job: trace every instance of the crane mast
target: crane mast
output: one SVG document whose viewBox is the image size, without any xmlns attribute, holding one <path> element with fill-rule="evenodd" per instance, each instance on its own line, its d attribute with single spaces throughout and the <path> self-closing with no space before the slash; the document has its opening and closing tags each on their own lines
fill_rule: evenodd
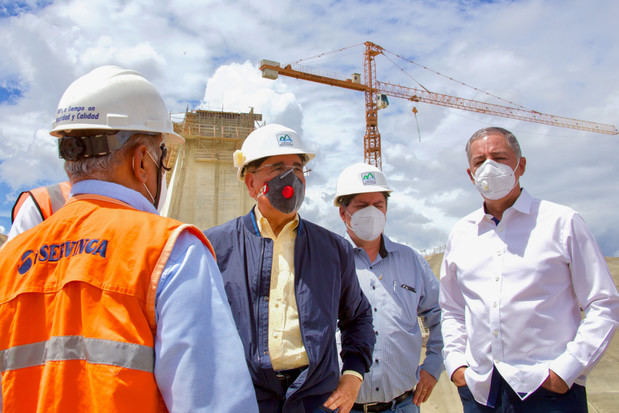
<svg viewBox="0 0 619 413">
<path fill-rule="evenodd" d="M 275 79 L 281 75 L 364 92 L 365 99 L 366 127 L 364 138 L 364 161 L 382 169 L 381 139 L 378 127 L 378 96 L 385 95 L 405 99 L 415 102 L 420 102 L 515 119 L 554 126 L 606 134 L 617 135 L 619 132 L 614 125 L 604 124 L 558 116 L 515 107 L 495 104 L 443 94 L 381 81 L 376 78 L 376 68 L 375 57 L 383 53 L 384 49 L 380 46 L 368 41 L 365 45 L 364 62 L 364 84 L 357 78 L 343 80 L 294 69 L 289 64 L 282 68 L 278 62 L 267 60 L 262 60 L 260 69 L 264 78 Z"/>
<path fill-rule="evenodd" d="M 364 162 L 368 163 L 382 169 L 381 142 L 380 134 L 378 128 L 378 109 L 376 99 L 378 91 L 376 75 L 375 57 L 382 52 L 382 48 L 370 42 L 366 42 L 366 48 L 364 58 L 364 76 L 367 88 L 364 92 L 365 98 L 366 120 L 366 129 L 364 137 Z"/>
</svg>

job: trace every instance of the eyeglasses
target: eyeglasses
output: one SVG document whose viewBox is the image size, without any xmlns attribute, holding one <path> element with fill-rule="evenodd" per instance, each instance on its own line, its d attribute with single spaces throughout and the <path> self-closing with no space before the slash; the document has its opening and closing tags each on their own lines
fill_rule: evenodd
<svg viewBox="0 0 619 413">
<path fill-rule="evenodd" d="M 311 170 L 299 164 L 289 165 L 282 163 L 276 163 L 274 164 L 266 164 L 262 165 L 258 168 L 249 172 L 256 173 L 262 170 L 266 170 L 267 174 L 272 175 L 280 175 L 292 169 L 294 174 L 298 176 L 309 176 Z"/>
</svg>

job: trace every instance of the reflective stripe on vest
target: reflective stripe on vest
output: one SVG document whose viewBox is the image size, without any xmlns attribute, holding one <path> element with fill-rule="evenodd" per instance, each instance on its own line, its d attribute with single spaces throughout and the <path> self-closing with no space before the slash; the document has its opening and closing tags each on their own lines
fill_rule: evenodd
<svg viewBox="0 0 619 413">
<path fill-rule="evenodd" d="M 64 192 L 61 184 L 56 184 L 47 187 L 48 192 L 50 201 L 52 214 L 62 207 L 65 204 L 68 197 L 68 193 Z"/>
<path fill-rule="evenodd" d="M 46 341 L 17 346 L 0 351 L 0 372 L 43 365 L 50 361 L 84 360 L 90 363 L 111 365 L 148 372 L 153 372 L 154 364 L 154 351 L 152 347 L 131 343 L 100 339 L 88 338 L 81 336 L 55 336 Z"/>
<path fill-rule="evenodd" d="M 20 194 L 12 208 L 11 219 L 12 224 L 15 221 L 16 217 L 24 202 L 30 197 L 32 198 L 33 202 L 41 217 L 41 221 L 48 218 L 65 204 L 70 194 L 71 186 L 70 182 L 66 181 L 49 186 L 36 188 L 29 191 L 25 191 Z"/>
</svg>

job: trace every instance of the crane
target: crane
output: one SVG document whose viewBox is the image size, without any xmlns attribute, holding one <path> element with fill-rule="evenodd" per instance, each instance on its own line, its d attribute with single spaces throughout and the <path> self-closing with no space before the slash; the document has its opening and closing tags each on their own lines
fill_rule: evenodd
<svg viewBox="0 0 619 413">
<path fill-rule="evenodd" d="M 402 85 L 380 81 L 376 77 L 376 56 L 384 53 L 385 49 L 367 40 L 365 44 L 364 61 L 364 83 L 362 83 L 359 74 L 353 74 L 352 79 L 338 79 L 295 69 L 290 65 L 282 66 L 276 61 L 262 59 L 260 69 L 264 78 L 275 79 L 281 75 L 364 92 L 365 98 L 365 111 L 366 129 L 364 137 L 364 161 L 382 169 L 381 139 L 378 127 L 378 111 L 384 104 L 384 96 L 390 96 L 405 99 L 412 101 L 432 104 L 492 115 L 539 123 L 553 126 L 614 135 L 619 134 L 615 126 L 611 125 L 569 118 L 543 113 L 514 106 L 501 105 L 432 92 L 422 89 L 407 87 Z"/>
</svg>

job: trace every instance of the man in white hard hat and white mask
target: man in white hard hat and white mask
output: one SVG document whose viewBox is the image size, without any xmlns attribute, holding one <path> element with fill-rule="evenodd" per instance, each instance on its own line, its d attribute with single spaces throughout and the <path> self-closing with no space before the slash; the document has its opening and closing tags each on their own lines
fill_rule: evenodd
<svg viewBox="0 0 619 413">
<path fill-rule="evenodd" d="M 4 282 L 0 283 L 0 370 L 2 374 L 2 408 L 4 412 L 164 412 L 257 412 L 257 406 L 248 370 L 242 358 L 243 350 L 229 307 L 210 243 L 197 228 L 158 215 L 156 208 L 163 200 L 167 145 L 183 143 L 183 139 L 174 132 L 166 106 L 154 86 L 139 73 L 115 66 L 102 66 L 73 81 L 60 100 L 51 134 L 59 138 L 59 151 L 72 185 L 70 200 L 44 222 L 7 242 L 0 253 L 0 267 Z"/>
<path fill-rule="evenodd" d="M 214 246 L 235 320 L 245 347 L 245 356 L 251 372 L 261 413 L 306 413 L 338 411 L 348 413 L 357 395 L 364 373 L 369 369 L 374 342 L 371 309 L 358 284 L 350 245 L 341 237 L 300 217 L 297 211 L 304 200 L 306 164 L 314 155 L 306 149 L 296 131 L 277 124 L 269 124 L 253 131 L 234 155 L 234 162 L 240 179 L 244 181 L 250 196 L 256 200 L 256 206 L 247 214 L 205 232 Z M 340 377 L 335 336 L 337 324 L 341 330 L 344 343 L 342 351 L 343 371 Z"/>
<path fill-rule="evenodd" d="M 347 234 L 353 245 L 356 268 L 360 284 L 373 309 L 374 327 L 377 339 L 373 355 L 373 362 L 370 372 L 365 375 L 362 387 L 352 412 L 389 412 L 414 413 L 419 412 L 419 405 L 428 399 L 443 369 L 440 323 L 440 309 L 438 303 L 439 285 L 426 260 L 410 247 L 390 240 L 383 232 L 386 221 L 388 198 L 392 191 L 382 171 L 374 166 L 363 163 L 356 163 L 344 169 L 338 178 L 334 205 L 339 207 L 339 214 L 346 227 Z M 424 361 L 420 364 L 422 337 L 417 318 L 421 317 L 429 332 Z"/>
</svg>

